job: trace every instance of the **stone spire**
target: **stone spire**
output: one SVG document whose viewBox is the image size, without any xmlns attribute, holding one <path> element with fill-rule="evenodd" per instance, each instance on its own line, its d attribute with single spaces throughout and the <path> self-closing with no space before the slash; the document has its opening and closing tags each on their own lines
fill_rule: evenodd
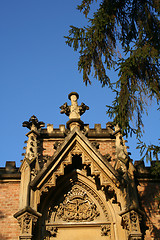
<svg viewBox="0 0 160 240">
<path fill-rule="evenodd" d="M 75 122 L 73 123 L 79 122 L 84 123 L 80 120 L 80 116 L 85 113 L 86 110 L 89 110 L 89 107 L 83 103 L 81 103 L 80 107 L 77 102 L 77 101 L 79 97 L 78 93 L 76 92 L 71 92 L 68 96 L 69 100 L 71 100 L 71 104 L 72 105 L 68 106 L 67 102 L 63 104 L 60 108 L 61 109 L 60 113 L 62 114 L 65 113 L 68 117 L 69 115 L 69 119 L 70 119 L 68 123 L 68 124 Z M 73 126 L 73 124 L 72 124 L 72 128 L 71 127 L 70 125 L 71 130 L 72 130 Z"/>
</svg>

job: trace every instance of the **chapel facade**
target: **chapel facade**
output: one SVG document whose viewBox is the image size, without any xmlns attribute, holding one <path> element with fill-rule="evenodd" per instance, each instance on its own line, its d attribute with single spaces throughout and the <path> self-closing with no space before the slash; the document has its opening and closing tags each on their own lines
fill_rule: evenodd
<svg viewBox="0 0 160 240">
<path fill-rule="evenodd" d="M 146 168 L 142 162 L 136 162 L 134 166 L 127 152 L 127 148 L 119 127 L 108 122 L 105 129 L 101 128 L 101 124 L 95 124 L 95 128 L 90 128 L 89 125 L 81 121 L 81 115 L 90 108 L 82 102 L 80 106 L 78 104 L 79 93 L 71 92 L 68 97 L 71 101 L 71 105 L 64 103 L 61 107 L 61 113 L 65 114 L 70 118 L 66 125 L 60 125 L 58 129 L 53 128 L 53 124 L 48 124 L 46 129 L 44 123 L 40 121 L 33 115 L 28 121 L 23 122 L 23 127 L 27 127 L 29 131 L 26 135 L 28 139 L 26 143 L 24 158 L 19 169 L 16 167 L 14 162 L 7 162 L 5 168 L 0 168 L 0 185 L 1 189 L 0 206 L 0 239 L 25 240 L 93 240 L 143 240 L 160 239 L 160 209 L 156 198 L 160 191 L 160 178 L 155 178 L 151 173 L 150 168 Z"/>
</svg>

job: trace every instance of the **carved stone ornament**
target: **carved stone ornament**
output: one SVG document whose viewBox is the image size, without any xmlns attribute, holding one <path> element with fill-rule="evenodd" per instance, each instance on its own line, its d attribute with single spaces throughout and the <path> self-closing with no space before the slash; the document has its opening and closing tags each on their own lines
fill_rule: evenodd
<svg viewBox="0 0 160 240">
<path fill-rule="evenodd" d="M 32 169 L 31 174 L 34 178 L 38 173 L 38 170 L 34 169 Z"/>
<path fill-rule="evenodd" d="M 22 125 L 24 127 L 26 127 L 30 129 L 34 129 L 35 130 L 40 129 L 40 128 L 45 126 L 44 122 L 40 121 L 38 121 L 37 117 L 33 115 L 29 120 L 30 121 L 24 121 Z"/>
<path fill-rule="evenodd" d="M 22 233 L 28 233 L 26 234 L 30 233 L 31 223 L 31 216 L 27 214 L 26 214 L 23 219 L 23 223 L 21 224 L 22 228 L 21 229 Z"/>
<path fill-rule="evenodd" d="M 20 225 L 21 233 L 22 234 L 28 234 L 26 235 L 30 234 L 29 235 L 32 233 L 32 229 L 33 223 L 34 225 L 37 220 L 37 218 L 27 213 L 25 214 L 21 217 L 18 219 L 19 225 Z"/>
<path fill-rule="evenodd" d="M 88 197 L 85 191 L 80 190 L 79 188 L 75 187 L 67 194 L 63 202 L 59 206 L 56 213 L 56 216 L 64 221 L 82 222 L 87 221 L 87 222 L 92 221 L 97 217 L 99 216 L 99 211 L 98 213 L 97 207 Z"/>
<path fill-rule="evenodd" d="M 127 230 L 130 230 L 130 225 L 129 214 L 125 214 L 122 219 L 124 228 Z"/>
<path fill-rule="evenodd" d="M 110 238 L 111 234 L 111 228 L 110 224 L 106 224 L 108 225 L 102 225 L 101 228 L 101 236 L 109 236 Z"/>
<path fill-rule="evenodd" d="M 77 100 L 79 97 L 78 93 L 74 92 L 71 92 L 68 97 L 71 101 L 71 106 L 68 106 L 67 102 L 63 104 L 60 108 L 61 109 L 60 113 L 65 113 L 68 117 L 69 115 L 69 119 L 80 119 L 80 116 L 87 110 L 89 110 L 89 107 L 83 103 L 82 102 L 80 106 L 78 106 Z"/>
<path fill-rule="evenodd" d="M 51 226 L 46 226 L 46 229 L 49 233 L 50 237 L 56 237 L 58 229 L 57 227 Z"/>
<path fill-rule="evenodd" d="M 83 186 L 85 185 L 79 182 L 76 182 L 76 184 L 81 186 L 82 187 L 86 189 L 86 191 L 90 193 L 98 202 L 102 208 L 105 215 L 107 221 L 111 221 L 110 220 L 107 209 L 105 207 L 102 201 L 97 195 L 97 194 L 88 187 L 87 186 Z"/>
<path fill-rule="evenodd" d="M 131 223 L 132 227 L 132 231 L 138 231 L 137 225 L 138 217 L 136 213 L 137 212 L 132 211 L 130 214 Z"/>
<path fill-rule="evenodd" d="M 142 239 L 142 235 L 140 231 L 140 225 L 139 220 L 140 222 L 140 217 L 137 212 L 136 213 L 133 209 L 132 211 L 127 213 L 122 217 L 123 223 L 124 228 L 128 231 L 129 237 L 129 239 L 134 240 L 140 240 Z"/>
</svg>

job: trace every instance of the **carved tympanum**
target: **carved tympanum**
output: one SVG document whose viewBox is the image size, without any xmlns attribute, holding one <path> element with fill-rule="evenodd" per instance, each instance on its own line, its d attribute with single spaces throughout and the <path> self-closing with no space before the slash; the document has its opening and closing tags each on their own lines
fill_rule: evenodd
<svg viewBox="0 0 160 240">
<path fill-rule="evenodd" d="M 56 211 L 56 216 L 64 221 L 82 222 L 87 221 L 92 221 L 97 217 L 99 216 L 99 212 L 98 212 L 96 204 L 95 204 L 90 200 L 85 191 L 80 190 L 79 188 L 75 187 L 67 194 L 63 202 L 58 207 Z M 56 208 L 56 206 L 53 211 L 54 214 Z"/>
</svg>

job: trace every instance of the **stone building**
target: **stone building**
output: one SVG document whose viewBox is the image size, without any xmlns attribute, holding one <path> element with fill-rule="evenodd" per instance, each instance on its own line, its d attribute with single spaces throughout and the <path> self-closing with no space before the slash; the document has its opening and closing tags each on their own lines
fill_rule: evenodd
<svg viewBox="0 0 160 240">
<path fill-rule="evenodd" d="M 34 115 L 27 121 L 23 122 L 23 127 L 27 127 L 29 131 L 27 134 L 28 140 L 26 143 L 24 158 L 20 168 L 15 167 L 15 162 L 6 162 L 6 168 L 0 168 L 0 240 L 16 240 L 21 239 L 26 240 L 30 239 L 37 240 L 82 240 L 142 240 L 160 239 L 160 211 L 156 197 L 159 193 L 160 187 L 160 178 L 156 178 L 151 174 L 150 167 L 146 168 L 142 162 L 137 162 L 134 166 L 128 154 L 126 145 L 119 128 L 111 123 L 107 123 L 105 129 L 102 129 L 100 124 L 95 124 L 95 127 L 92 129 L 81 121 L 80 116 L 90 108 L 83 103 L 79 106 L 76 100 L 80 97 L 77 93 L 73 92 L 68 95 L 71 102 L 70 106 L 66 103 L 61 106 L 61 113 L 65 113 L 70 118 L 66 125 L 60 125 L 58 129 L 54 129 L 52 124 L 48 124 L 46 129 L 44 123 L 39 121 Z"/>
</svg>

